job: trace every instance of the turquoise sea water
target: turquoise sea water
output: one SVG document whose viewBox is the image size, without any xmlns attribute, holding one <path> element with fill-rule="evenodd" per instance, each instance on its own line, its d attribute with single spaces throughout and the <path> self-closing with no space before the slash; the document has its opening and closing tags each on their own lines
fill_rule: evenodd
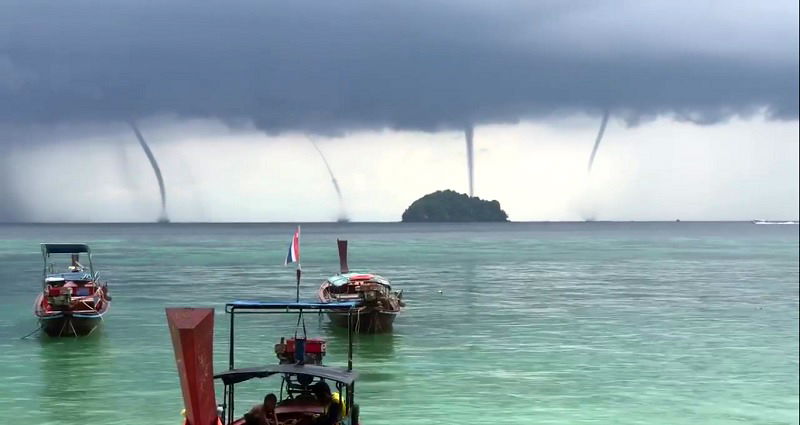
<svg viewBox="0 0 800 425">
<path fill-rule="evenodd" d="M 355 366 L 361 375 L 356 391 L 364 425 L 489 423 L 500 424 L 798 424 L 798 225 L 756 225 L 748 223 L 683 223 L 517 223 L 480 225 L 310 224 L 302 226 L 303 296 L 312 297 L 320 281 L 337 270 L 336 237 L 350 239 L 350 266 L 380 273 L 403 289 L 408 305 L 391 335 L 363 336 L 356 339 Z M 294 269 L 281 266 L 294 225 L 286 224 L 198 225 L 108 225 L 0 225 L 0 410 L 4 423 L 71 424 L 179 424 L 182 401 L 164 314 L 165 306 L 212 306 L 217 308 L 215 368 L 227 367 L 227 323 L 222 307 L 227 300 L 294 297 Z M 58 340 L 37 336 L 19 339 L 37 327 L 31 309 L 41 278 L 40 242 L 86 241 L 92 245 L 95 263 L 115 299 L 102 331 L 88 338 Z M 237 367 L 274 362 L 273 343 L 294 331 L 294 318 L 245 318 L 237 326 Z M 325 318 L 307 317 L 309 333 L 329 339 L 328 364 L 344 364 L 346 334 L 328 326 Z M 236 394 L 240 411 L 258 400 L 275 382 L 267 380 L 244 384 Z"/>
</svg>

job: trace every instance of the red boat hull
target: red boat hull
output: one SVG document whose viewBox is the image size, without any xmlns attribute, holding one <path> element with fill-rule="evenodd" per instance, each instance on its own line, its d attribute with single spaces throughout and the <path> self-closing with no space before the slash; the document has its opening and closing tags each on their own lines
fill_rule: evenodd
<svg viewBox="0 0 800 425">
<path fill-rule="evenodd" d="M 41 330 L 50 337 L 75 336 L 84 336 L 92 334 L 102 323 L 102 317 L 98 316 L 88 317 L 76 317 L 71 314 L 68 313 L 39 319 Z"/>
<path fill-rule="evenodd" d="M 38 295 L 35 305 L 34 312 L 38 319 L 40 327 L 45 334 L 52 337 L 60 337 L 65 336 L 70 337 L 90 335 L 100 327 L 103 321 L 103 317 L 110 307 L 110 301 L 104 298 L 97 304 L 97 309 L 66 310 L 54 310 L 45 302 L 43 293 Z"/>
</svg>

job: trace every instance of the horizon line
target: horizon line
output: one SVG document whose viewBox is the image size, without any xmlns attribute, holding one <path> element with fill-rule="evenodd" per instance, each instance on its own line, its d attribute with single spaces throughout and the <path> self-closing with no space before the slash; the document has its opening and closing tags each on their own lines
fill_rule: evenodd
<svg viewBox="0 0 800 425">
<path fill-rule="evenodd" d="M 754 221 L 775 222 L 785 223 L 790 222 L 798 223 L 799 219 L 731 219 L 683 220 L 677 219 L 675 220 L 554 220 L 492 221 L 485 221 L 459 222 L 455 221 L 445 222 L 414 222 L 392 221 L 350 221 L 345 223 L 334 221 L 171 221 L 166 223 L 154 221 L 102 221 L 88 222 L 70 221 L 56 222 L 36 221 L 0 222 L 0 225 L 117 225 L 143 224 L 166 225 L 220 224 L 242 224 L 246 225 L 257 224 L 337 224 L 346 226 L 352 224 L 504 224 L 541 224 L 552 223 L 557 224 L 580 223 L 707 223 L 750 223 Z"/>
</svg>

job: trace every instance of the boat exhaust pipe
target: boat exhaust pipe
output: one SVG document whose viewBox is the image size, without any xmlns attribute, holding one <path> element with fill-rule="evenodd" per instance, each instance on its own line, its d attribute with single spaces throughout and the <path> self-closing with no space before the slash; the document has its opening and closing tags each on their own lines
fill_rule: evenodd
<svg viewBox="0 0 800 425">
<path fill-rule="evenodd" d="M 214 308 L 167 308 L 166 313 L 182 390 L 187 425 L 213 425 L 220 424 L 215 397 L 213 377 L 213 342 Z"/>
<path fill-rule="evenodd" d="M 340 273 L 348 273 L 349 271 L 347 260 L 347 244 L 348 244 L 347 240 L 341 240 L 337 239 L 338 250 L 339 254 L 340 268 Z"/>
</svg>

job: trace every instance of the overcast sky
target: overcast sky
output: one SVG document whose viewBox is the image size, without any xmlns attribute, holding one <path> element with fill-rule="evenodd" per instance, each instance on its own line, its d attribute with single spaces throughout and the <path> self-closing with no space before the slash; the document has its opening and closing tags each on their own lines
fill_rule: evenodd
<svg viewBox="0 0 800 425">
<path fill-rule="evenodd" d="M 341 186 L 350 216 L 355 220 L 397 220 L 409 202 L 435 189 L 467 190 L 463 128 L 475 125 L 476 196 L 499 200 L 513 220 L 638 219 L 735 219 L 798 218 L 798 5 L 796 1 L 742 2 L 607 1 L 539 2 L 509 1 L 274 1 L 209 2 L 170 1 L 146 3 L 137 1 L 7 2 L 0 17 L 0 207 L 0 221 L 146 221 L 158 216 L 158 189 L 150 168 L 125 121 L 138 120 L 164 172 L 170 217 L 179 221 L 298 221 L 335 219 L 339 208 L 333 186 L 309 137 L 327 154 Z M 604 110 L 612 116 L 591 175 L 585 167 Z M 74 199 L 87 199 L 69 210 L 51 206 Z"/>
</svg>

